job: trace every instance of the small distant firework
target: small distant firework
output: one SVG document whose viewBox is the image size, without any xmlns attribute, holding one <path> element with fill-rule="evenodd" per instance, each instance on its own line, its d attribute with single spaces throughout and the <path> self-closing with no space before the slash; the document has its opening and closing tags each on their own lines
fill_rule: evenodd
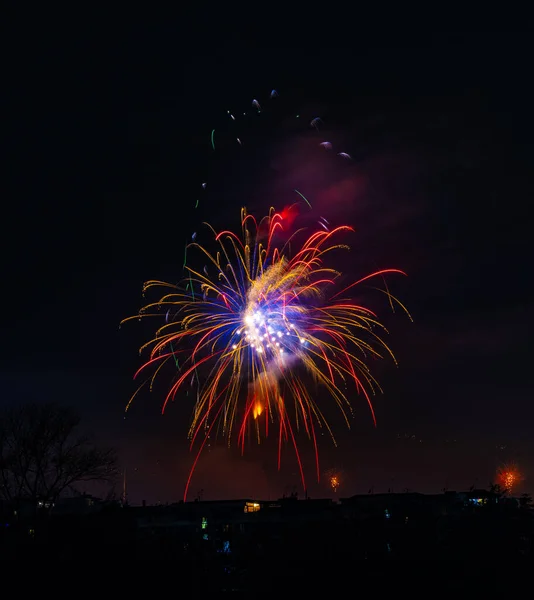
<svg viewBox="0 0 534 600">
<path fill-rule="evenodd" d="M 340 469 L 333 468 L 326 471 L 324 475 L 327 482 L 330 487 L 334 493 L 337 493 L 340 487 L 343 483 L 344 478 L 343 473 Z"/>
<path fill-rule="evenodd" d="M 502 489 L 507 493 L 511 494 L 513 490 L 522 479 L 522 476 L 517 466 L 513 463 L 508 463 L 499 468 L 497 472 L 497 482 Z"/>
</svg>

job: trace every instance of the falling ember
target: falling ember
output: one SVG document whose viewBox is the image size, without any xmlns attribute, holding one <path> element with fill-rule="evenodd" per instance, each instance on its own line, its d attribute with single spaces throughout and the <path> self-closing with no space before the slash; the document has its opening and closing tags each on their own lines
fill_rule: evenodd
<svg viewBox="0 0 534 600">
<path fill-rule="evenodd" d="M 263 406 L 260 401 L 255 401 L 253 408 L 253 417 L 255 421 L 258 417 L 260 417 L 263 412 Z"/>
</svg>

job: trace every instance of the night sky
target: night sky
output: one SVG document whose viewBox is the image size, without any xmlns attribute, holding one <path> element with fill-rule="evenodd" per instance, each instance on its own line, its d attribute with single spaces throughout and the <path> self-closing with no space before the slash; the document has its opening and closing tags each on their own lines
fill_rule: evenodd
<svg viewBox="0 0 534 600">
<path fill-rule="evenodd" d="M 519 491 L 534 491 L 533 391 L 530 337 L 533 327 L 531 244 L 533 129 L 530 77 L 532 46 L 525 34 L 436 34 L 419 41 L 366 41 L 342 49 L 226 48 L 225 44 L 192 48 L 177 39 L 170 27 L 130 35 L 91 29 L 63 32 L 29 31 L 12 39 L 4 123 L 6 146 L 3 212 L 1 403 L 53 400 L 74 407 L 98 438 L 117 447 L 126 470 L 130 502 L 179 500 L 193 456 L 186 449 L 192 398 L 180 396 L 163 417 L 160 412 L 164 391 L 139 396 L 125 420 L 123 408 L 136 387 L 131 376 L 141 363 L 137 351 L 148 331 L 134 322 L 119 330 L 119 322 L 142 307 L 141 287 L 145 279 L 177 280 L 181 277 L 184 245 L 203 218 L 233 229 L 242 203 L 259 212 L 295 201 L 294 187 L 304 192 L 318 211 L 334 223 L 348 223 L 356 229 L 343 269 L 355 277 L 384 266 L 404 269 L 410 276 L 388 280 L 394 293 L 407 305 L 415 321 L 376 305 L 390 330 L 389 342 L 399 361 L 398 369 L 390 360 L 377 366 L 385 394 L 375 399 L 378 425 L 375 429 L 364 400 L 357 398 L 353 428 L 347 432 L 341 416 L 332 418 L 339 444 L 335 449 L 328 438 L 321 439 L 321 469 L 335 468 L 343 475 L 339 495 L 407 489 L 428 492 L 488 485 L 500 463 L 515 461 L 526 478 Z M 243 457 L 220 440 L 202 457 L 191 487 L 191 497 L 202 489 L 204 498 L 275 497 L 302 489 L 292 448 L 284 451 L 282 471 L 277 473 L 274 443 L 251 444 Z M 266 104 L 261 119 L 239 125 L 243 148 L 225 148 L 229 123 L 226 111 L 250 112 L 253 97 Z M 301 438 L 311 497 L 332 495 L 326 483 L 313 483 L 313 460 L 307 440 Z M 318 143 L 326 139 L 353 157 L 352 162 L 319 152 Z M 221 131 L 221 150 L 211 152 L 210 132 Z M 320 134 L 308 125 L 311 117 L 320 116 L 324 126 Z M 275 109 L 268 99 L 272 88 L 279 92 Z M 211 182 L 203 196 L 200 183 Z"/>
</svg>

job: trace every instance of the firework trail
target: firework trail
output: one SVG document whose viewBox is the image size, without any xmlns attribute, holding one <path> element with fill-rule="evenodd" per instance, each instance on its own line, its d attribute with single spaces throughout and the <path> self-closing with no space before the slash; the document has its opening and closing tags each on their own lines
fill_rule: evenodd
<svg viewBox="0 0 534 600">
<path fill-rule="evenodd" d="M 320 475 L 316 428 L 326 428 L 335 443 L 335 436 L 317 401 L 317 387 L 324 388 L 350 428 L 351 398 L 354 392 L 364 397 L 375 420 L 371 397 L 381 390 L 368 365 L 369 358 L 395 357 L 382 337 L 387 331 L 373 311 L 351 299 L 357 286 L 376 277 L 381 279 L 387 274 L 405 274 L 398 269 L 384 269 L 368 275 L 341 289 L 339 283 L 341 273 L 326 263 L 334 249 L 349 249 L 337 239 L 353 229 L 347 226 L 315 231 L 289 230 L 297 209 L 293 206 L 281 212 L 272 209 L 261 221 L 242 209 L 240 235 L 232 231 L 217 232 L 209 225 L 213 249 L 200 244 L 196 239 L 188 245 L 185 281 L 179 285 L 158 281 L 147 281 L 143 292 L 162 287 L 162 296 L 128 319 L 153 318 L 162 320 L 151 340 L 141 347 L 149 356 L 134 378 L 151 373 L 141 386 L 152 383 L 167 367 L 174 368 L 175 375 L 161 410 L 196 378 L 198 393 L 189 434 L 191 448 L 199 446 L 185 489 L 185 500 L 194 469 L 209 436 L 218 432 L 230 442 L 234 438 L 243 453 L 247 433 L 253 433 L 258 439 L 273 429 L 278 438 L 278 468 L 283 441 L 294 447 L 304 489 L 306 484 L 297 443 L 297 432 L 303 430 L 315 448 L 317 479 Z M 383 293 L 407 312 L 405 308 L 386 288 Z M 189 258 L 195 254 L 203 260 L 195 267 Z"/>
</svg>

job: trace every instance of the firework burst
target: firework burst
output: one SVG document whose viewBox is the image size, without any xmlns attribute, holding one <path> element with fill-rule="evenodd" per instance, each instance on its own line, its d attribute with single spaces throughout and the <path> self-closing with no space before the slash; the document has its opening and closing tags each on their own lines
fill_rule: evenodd
<svg viewBox="0 0 534 600">
<path fill-rule="evenodd" d="M 141 348 L 149 356 L 135 376 L 151 373 L 142 385 L 150 386 L 167 365 L 173 367 L 175 374 L 161 411 L 190 383 L 197 385 L 197 397 L 189 433 L 192 450 L 197 442 L 199 447 L 185 490 L 186 499 L 191 476 L 207 439 L 214 432 L 235 440 L 243 452 L 247 433 L 252 432 L 258 438 L 273 428 L 278 438 L 278 468 L 280 464 L 282 443 L 288 440 L 294 447 L 304 488 L 305 480 L 296 439 L 297 431 L 303 430 L 315 447 L 317 479 L 320 479 L 316 428 L 325 428 L 336 443 L 334 434 L 316 399 L 318 386 L 325 388 L 350 428 L 351 394 L 363 395 L 375 420 L 371 397 L 381 390 L 368 365 L 368 359 L 389 356 L 396 362 L 393 353 L 383 339 L 386 330 L 374 312 L 351 299 L 350 290 L 371 279 L 393 273 L 405 274 L 397 269 L 381 270 L 366 276 L 341 289 L 338 285 L 341 273 L 324 262 L 335 249 L 349 247 L 336 241 L 340 235 L 353 230 L 347 226 L 314 231 L 309 235 L 302 230 L 289 231 L 295 212 L 295 206 L 280 212 L 271 209 L 266 217 L 258 221 L 243 208 L 241 215 L 241 235 L 228 231 L 217 232 L 207 224 L 213 238 L 214 251 L 194 241 L 188 246 L 188 257 L 195 253 L 204 257 L 205 267 L 185 266 L 186 276 L 183 283 L 176 285 L 160 281 L 148 281 L 143 289 L 164 288 L 163 295 L 129 319 L 154 318 L 161 320 L 152 339 Z M 407 310 L 385 287 L 384 291 L 392 307 L 396 304 Z"/>
<path fill-rule="evenodd" d="M 522 476 L 517 466 L 512 463 L 501 466 L 497 472 L 497 482 L 502 489 L 507 493 L 511 494 L 513 490 L 522 479 Z"/>
<path fill-rule="evenodd" d="M 344 475 L 342 470 L 335 468 L 331 468 L 324 473 L 327 483 L 333 492 L 337 493 L 344 480 Z"/>
</svg>

